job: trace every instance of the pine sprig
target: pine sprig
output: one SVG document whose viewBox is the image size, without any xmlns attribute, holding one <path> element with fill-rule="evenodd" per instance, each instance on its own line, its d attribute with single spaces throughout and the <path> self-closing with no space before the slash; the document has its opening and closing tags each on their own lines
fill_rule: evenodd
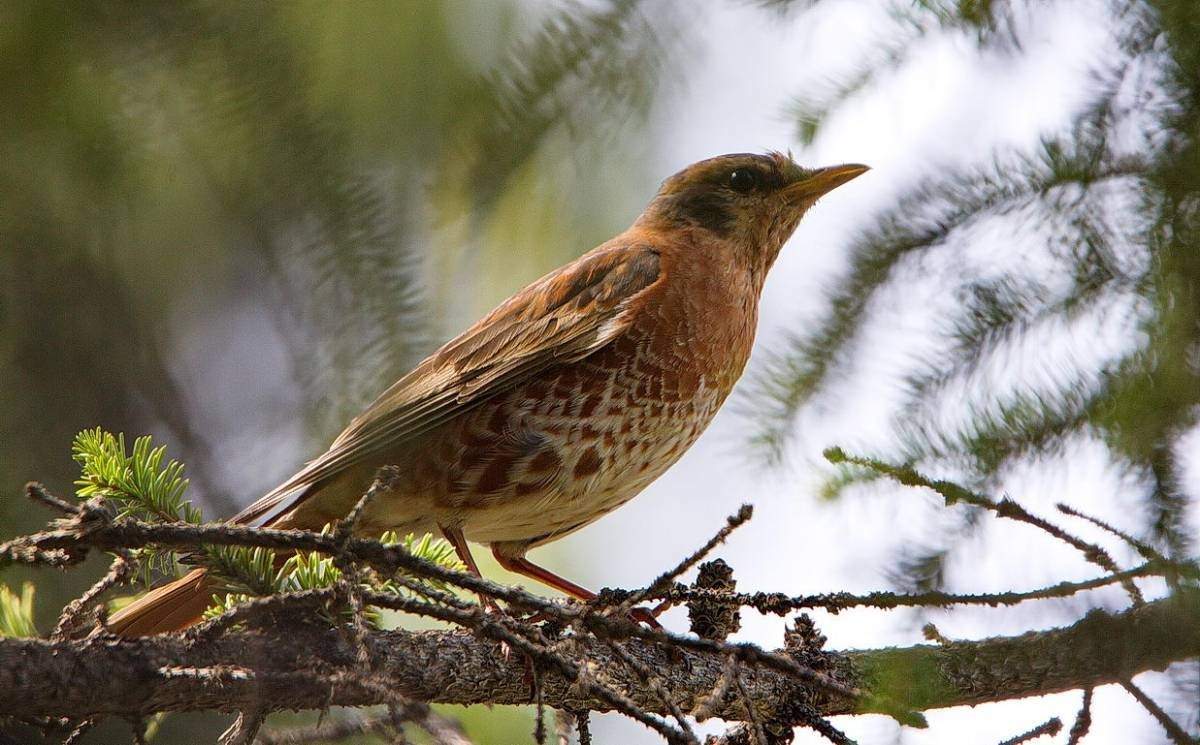
<svg viewBox="0 0 1200 745">
<path fill-rule="evenodd" d="M 195 562 L 205 566 L 209 572 L 220 584 L 221 591 L 237 595 L 256 596 L 272 594 L 278 591 L 277 553 L 270 549 L 259 547 L 235 546 L 207 546 L 201 555 L 194 557 Z"/>
<path fill-rule="evenodd" d="M 261 596 L 334 588 L 342 581 L 343 574 L 333 557 L 314 552 L 296 552 L 279 566 L 276 552 L 267 549 L 240 547 L 218 547 L 204 560 L 209 567 L 225 580 L 221 594 L 215 595 L 204 616 L 207 620 L 221 616 L 236 606 Z M 401 546 L 414 555 L 450 570 L 460 571 L 464 568 L 450 544 L 427 533 L 418 538 L 411 533 L 400 539 L 394 531 L 387 531 L 379 539 L 384 544 Z M 409 588 L 391 579 L 382 579 L 368 571 L 360 584 L 363 588 L 405 596 L 414 594 Z M 344 603 L 339 607 L 325 609 L 321 614 L 331 622 L 345 622 L 351 619 L 351 608 Z M 369 607 L 364 610 L 367 623 L 378 625 L 380 618 L 378 610 Z M 445 590 L 445 586 L 438 582 L 423 581 L 430 589 Z M 327 525 L 323 532 L 333 529 Z"/>
<path fill-rule="evenodd" d="M 154 447 L 149 436 L 136 438 L 131 452 L 127 449 L 124 436 L 97 428 L 81 431 L 73 442 L 73 456 L 82 469 L 76 484 L 79 499 L 103 498 L 118 506 L 118 516 L 150 522 L 184 522 L 198 525 L 203 522 L 201 511 L 185 498 L 188 485 L 181 462 L 166 459 L 164 446 Z M 205 617 L 215 617 L 252 598 L 284 593 L 333 588 L 342 582 L 343 575 L 332 557 L 313 552 L 296 552 L 286 557 L 279 552 L 260 547 L 210 545 L 188 553 L 184 562 L 176 552 L 149 547 L 130 552 L 138 562 L 147 583 L 155 572 L 171 576 L 179 575 L 184 564 L 203 566 L 217 583 L 217 592 Z M 392 531 L 382 535 L 381 542 L 401 546 L 414 555 L 448 569 L 463 569 L 450 543 L 427 534 L 418 537 L 410 534 L 402 538 Z M 363 588 L 409 596 L 411 584 L 363 572 Z M 20 605 L 0 594 L 0 624 L 9 616 L 20 619 Z M 349 606 L 328 610 L 326 617 L 331 621 L 346 620 Z M 367 611 L 368 621 L 377 622 L 378 612 Z M 446 590 L 436 583 L 426 583 L 431 590 Z M 323 532 L 332 532 L 332 525 L 326 525 Z"/>
<path fill-rule="evenodd" d="M 98 428 L 79 432 L 73 443 L 73 458 L 81 465 L 81 477 L 75 482 L 79 499 L 87 499 L 98 496 L 112 501 L 119 506 L 118 516 L 151 521 L 177 521 L 199 524 L 202 520 L 201 511 L 184 498 L 189 482 L 183 476 L 184 466 L 173 458 L 164 464 L 165 446 L 152 447 L 152 437 L 144 436 L 135 439 L 132 453 L 127 453 L 124 434 L 114 435 Z"/>
</svg>

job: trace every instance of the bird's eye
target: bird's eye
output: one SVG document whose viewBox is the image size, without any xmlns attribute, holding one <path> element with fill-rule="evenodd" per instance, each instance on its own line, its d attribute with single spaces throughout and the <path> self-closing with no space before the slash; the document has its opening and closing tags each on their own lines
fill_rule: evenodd
<svg viewBox="0 0 1200 745">
<path fill-rule="evenodd" d="M 758 182 L 757 174 L 753 170 L 747 169 L 735 169 L 730 173 L 729 180 L 729 185 L 734 191 L 741 192 L 747 192 L 754 188 Z"/>
</svg>

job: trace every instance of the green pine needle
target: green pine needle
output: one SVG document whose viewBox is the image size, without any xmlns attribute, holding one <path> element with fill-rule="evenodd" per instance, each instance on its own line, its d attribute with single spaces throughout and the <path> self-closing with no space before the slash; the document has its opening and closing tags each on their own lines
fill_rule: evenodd
<svg viewBox="0 0 1200 745">
<path fill-rule="evenodd" d="M 0 583 L 0 638 L 18 638 L 37 637 L 38 633 L 33 621 L 33 604 L 35 593 L 35 588 L 32 582 L 27 581 L 22 584 L 21 592 L 19 596 L 6 585 Z"/>
<path fill-rule="evenodd" d="M 117 505 L 119 516 L 151 522 L 202 523 L 201 511 L 185 498 L 188 482 L 183 476 L 184 466 L 176 460 L 165 460 L 165 446 L 154 447 L 149 436 L 138 437 L 128 452 L 123 434 L 114 435 L 96 427 L 79 433 L 73 442 L 73 456 L 82 469 L 76 484 L 79 499 L 101 497 Z M 252 598 L 276 594 L 335 587 L 343 576 L 332 558 L 318 553 L 297 552 L 281 562 L 279 553 L 268 548 L 239 546 L 207 546 L 188 554 L 188 563 L 205 567 L 218 583 L 218 591 L 204 617 L 215 617 Z M 450 543 L 430 535 L 401 537 L 389 531 L 380 538 L 384 543 L 402 546 L 415 556 L 448 569 L 464 569 Z M 155 573 L 178 576 L 183 568 L 177 552 L 146 547 L 132 552 L 139 562 L 141 573 L 148 583 Z M 412 591 L 393 581 L 365 571 L 364 587 L 407 595 Z M 14 628 L 33 630 L 19 624 L 22 605 L 2 594 L 4 619 L 13 618 Z M 325 613 L 331 621 L 347 619 L 348 608 Z M 424 582 L 432 589 L 446 590 L 439 582 Z M 368 611 L 368 621 L 376 622 L 378 612 Z M 323 532 L 330 532 L 333 526 L 327 525 Z"/>
<path fill-rule="evenodd" d="M 296 552 L 275 570 L 277 553 L 268 549 L 237 547 L 215 547 L 203 561 L 223 581 L 222 594 L 214 595 L 204 619 L 213 619 L 254 598 L 274 594 L 333 588 L 340 582 L 343 575 L 332 557 L 315 552 Z M 401 539 L 394 531 L 387 531 L 379 538 L 384 544 L 401 546 L 414 555 L 449 570 L 460 570 L 464 568 L 451 545 L 426 533 L 419 538 L 410 533 Z M 407 596 L 413 592 L 393 581 L 381 579 L 372 573 L 363 573 L 363 588 Z M 331 622 L 347 622 L 351 619 L 349 607 L 323 609 L 322 616 Z M 379 610 L 368 607 L 365 612 L 367 622 L 375 627 L 380 619 Z M 443 583 L 422 581 L 432 589 L 445 590 Z M 326 525 L 323 532 L 332 531 L 332 526 Z"/>
<path fill-rule="evenodd" d="M 145 436 L 135 439 L 132 453 L 127 453 L 123 434 L 114 435 L 97 428 L 78 433 L 73 444 L 73 458 L 81 465 L 81 476 L 76 482 L 78 498 L 86 499 L 98 496 L 114 501 L 119 507 L 119 516 L 152 521 L 184 522 L 199 524 L 202 520 L 201 511 L 184 498 L 189 482 L 183 476 L 184 466 L 173 459 L 164 464 L 165 446 L 153 447 L 151 437 Z"/>
</svg>

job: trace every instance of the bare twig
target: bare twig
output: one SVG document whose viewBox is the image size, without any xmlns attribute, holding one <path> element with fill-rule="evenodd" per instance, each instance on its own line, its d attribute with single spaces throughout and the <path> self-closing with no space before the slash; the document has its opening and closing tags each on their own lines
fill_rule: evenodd
<svg viewBox="0 0 1200 745">
<path fill-rule="evenodd" d="M 1004 741 L 999 745 L 1020 745 L 1041 737 L 1056 735 L 1062 729 L 1062 723 L 1059 718 L 1054 717 L 1040 725 L 1022 734 Z"/>
<path fill-rule="evenodd" d="M 856 745 L 855 741 L 833 725 L 829 720 L 815 713 L 804 723 L 834 745 Z"/>
<path fill-rule="evenodd" d="M 1096 544 L 1085 541 L 1069 533 L 1061 527 L 1031 513 L 1012 499 L 1005 497 L 997 501 L 969 490 L 953 482 L 926 477 L 910 466 L 892 464 L 876 459 L 848 455 L 838 447 L 826 451 L 826 458 L 834 463 L 848 463 L 864 467 L 893 478 L 904 485 L 925 487 L 934 491 L 943 497 L 947 505 L 962 502 L 991 511 L 998 516 L 1030 525 L 1079 550 L 1086 560 L 1113 574 L 1119 573 L 1119 567 L 1106 550 Z M 1121 584 L 1135 605 L 1143 603 L 1144 599 L 1139 589 L 1130 580 Z"/>
<path fill-rule="evenodd" d="M 586 709 L 578 712 L 575 715 L 578 738 L 578 745 L 591 745 L 591 738 L 589 722 L 590 713 Z"/>
<path fill-rule="evenodd" d="M 374 480 L 370 487 L 345 517 L 337 523 L 332 536 L 339 550 L 333 556 L 334 566 L 341 572 L 338 584 L 340 592 L 345 596 L 351 608 L 353 635 L 358 651 L 358 663 L 365 667 L 370 667 L 372 663 L 366 644 L 368 628 L 360 584 L 360 571 L 358 566 L 348 555 L 345 549 L 347 542 L 354 533 L 361 515 L 381 490 L 387 489 L 385 478 L 381 475 Z"/>
<path fill-rule="evenodd" d="M 649 596 L 677 602 L 709 602 L 751 608 L 765 614 L 784 615 L 799 610 L 820 608 L 833 613 L 856 607 L 884 609 L 904 607 L 948 607 L 956 605 L 1010 606 L 1033 600 L 1062 598 L 1113 584 L 1124 583 L 1135 578 L 1160 575 L 1169 570 L 1166 566 L 1157 562 L 1147 562 L 1134 568 L 1080 582 L 1064 582 L 1031 591 L 969 594 L 958 594 L 935 591 L 908 594 L 882 591 L 861 595 L 846 593 L 833 593 L 790 597 L 781 593 L 736 593 L 693 587 L 676 586 Z"/>
<path fill-rule="evenodd" d="M 699 721 L 703 721 L 714 716 L 714 712 L 723 704 L 733 684 L 738 662 L 735 657 L 729 655 L 726 659 L 719 676 L 713 687 L 703 696 L 698 698 L 695 706 L 692 711 L 693 716 Z"/>
<path fill-rule="evenodd" d="M 546 741 L 545 714 L 545 707 L 542 693 L 542 689 L 540 675 L 536 664 L 531 664 L 531 668 L 532 684 L 534 693 L 535 713 L 535 728 L 533 734 L 534 741 L 539 745 L 545 745 Z"/>
<path fill-rule="evenodd" d="M 1081 705 L 1078 713 L 1070 731 L 1067 745 L 1079 745 L 1090 729 L 1091 723 L 1091 707 L 1093 695 L 1093 689 L 1089 687 L 1084 690 Z"/>
<path fill-rule="evenodd" d="M 1168 585 L 1173 588 L 1178 586 L 1180 577 L 1186 577 L 1195 580 L 1200 580 L 1200 567 L 1193 563 L 1169 559 L 1148 543 L 1133 536 L 1127 532 L 1119 529 L 1109 523 L 1060 503 L 1056 508 L 1065 514 L 1085 520 L 1127 543 L 1149 562 L 1159 564 L 1163 569 L 1162 574 Z"/>
<path fill-rule="evenodd" d="M 753 506 L 744 503 L 736 513 L 728 518 L 726 524 L 711 538 L 703 545 L 672 568 L 660 575 L 644 589 L 635 591 L 621 602 L 622 609 L 626 611 L 631 607 L 643 602 L 646 598 L 667 588 L 674 580 L 700 561 L 717 546 L 724 542 L 732 532 L 749 521 L 753 514 Z"/>
<path fill-rule="evenodd" d="M 77 515 L 80 511 L 80 506 L 76 503 L 61 499 L 48 491 L 40 482 L 28 482 L 25 488 L 25 493 L 29 498 L 50 508 L 68 515 Z"/>
<path fill-rule="evenodd" d="M 687 720 L 686 716 L 675 702 L 660 677 L 649 667 L 625 651 L 621 645 L 609 641 L 609 647 L 620 662 L 635 672 L 643 684 L 659 698 L 668 714 L 674 718 L 685 735 L 690 745 L 699 745 L 699 740 Z"/>
<path fill-rule="evenodd" d="M 81 742 L 85 735 L 97 724 L 95 719 L 90 718 L 79 722 L 63 741 L 63 745 L 76 745 Z"/>
<path fill-rule="evenodd" d="M 1122 687 L 1128 692 L 1156 719 L 1166 732 L 1168 736 L 1175 745 L 1195 745 L 1196 741 L 1187 734 L 1180 725 L 1176 722 L 1152 699 L 1131 680 L 1121 682 Z"/>
<path fill-rule="evenodd" d="M 259 733 L 255 741 L 257 745 L 310 745 L 333 742 L 364 734 L 392 734 L 394 725 L 390 716 L 370 717 L 347 716 L 322 723 L 316 726 L 283 730 L 270 730 Z"/>
<path fill-rule="evenodd" d="M 133 559 L 127 551 L 122 550 L 112 563 L 107 573 L 81 596 L 68 604 L 63 610 L 55 627 L 51 633 L 51 638 L 60 638 L 67 635 L 78 626 L 82 617 L 103 593 L 128 579 L 134 567 Z"/>
</svg>

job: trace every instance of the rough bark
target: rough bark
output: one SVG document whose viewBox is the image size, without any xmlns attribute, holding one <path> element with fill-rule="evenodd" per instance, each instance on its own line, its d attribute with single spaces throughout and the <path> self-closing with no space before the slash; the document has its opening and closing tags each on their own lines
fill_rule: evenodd
<svg viewBox="0 0 1200 745">
<path fill-rule="evenodd" d="M 379 704 L 401 697 L 420 701 L 465 704 L 525 704 L 531 700 L 530 677 L 521 654 L 504 661 L 496 644 L 464 631 L 376 631 L 364 635 L 373 669 L 367 673 L 357 661 L 358 640 L 341 630 L 298 623 L 266 629 L 233 631 L 201 641 L 180 634 L 128 640 L 98 635 L 86 640 L 0 639 L 0 715 L 63 717 L 128 716 L 179 710 L 267 711 Z M 1004 700 L 1124 681 L 1143 671 L 1164 669 L 1170 663 L 1200 656 L 1200 591 L 1183 587 L 1172 596 L 1116 614 L 1095 611 L 1072 626 L 1009 637 L 947 644 L 827 653 L 820 656 L 832 677 L 862 692 L 853 698 L 811 687 L 780 671 L 744 666 L 739 675 L 760 716 L 773 722 L 800 724 L 818 715 L 884 711 L 899 716 L 926 709 Z M 724 657 L 630 638 L 620 643 L 624 651 L 657 672 L 677 705 L 686 712 L 721 685 Z M 577 658 L 591 660 L 616 678 L 611 681 L 647 711 L 664 713 L 664 703 L 613 657 L 612 642 L 580 637 Z M 580 685 L 544 670 L 542 698 L 546 705 L 573 711 L 610 709 L 605 702 L 582 694 Z M 710 713 L 728 720 L 746 720 L 746 710 L 734 695 L 713 705 Z"/>
</svg>

